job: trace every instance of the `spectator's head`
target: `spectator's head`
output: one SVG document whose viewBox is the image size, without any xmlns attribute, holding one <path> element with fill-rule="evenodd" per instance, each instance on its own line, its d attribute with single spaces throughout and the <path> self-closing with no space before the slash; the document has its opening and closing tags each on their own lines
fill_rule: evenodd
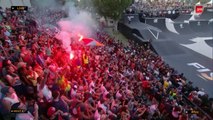
<svg viewBox="0 0 213 120">
<path fill-rule="evenodd" d="M 50 117 L 56 112 L 56 111 L 55 107 L 52 107 L 48 108 L 47 112 L 47 116 Z"/>
<path fill-rule="evenodd" d="M 12 66 L 8 66 L 7 68 L 7 72 L 10 73 L 14 73 L 15 71 L 15 70 Z"/>
<path fill-rule="evenodd" d="M 39 50 L 38 53 L 38 55 L 44 55 L 44 52 L 41 50 Z"/>
<path fill-rule="evenodd" d="M 26 51 L 26 47 L 25 46 L 21 46 L 20 48 L 21 52 L 22 52 Z"/>
<path fill-rule="evenodd" d="M 40 83 L 44 80 L 44 77 L 43 76 L 40 76 L 37 78 L 37 82 Z"/>
<path fill-rule="evenodd" d="M 44 97 L 43 93 L 42 93 L 40 90 L 37 94 L 38 99 L 43 99 Z"/>
<path fill-rule="evenodd" d="M 26 68 L 27 66 L 28 65 L 24 62 L 19 62 L 17 65 L 18 68 Z"/>
<path fill-rule="evenodd" d="M 5 67 L 11 64 L 11 61 L 7 59 L 6 59 L 4 60 L 3 61 L 3 67 Z"/>
<path fill-rule="evenodd" d="M 76 85 L 74 85 L 73 88 L 75 90 L 77 90 L 78 86 Z"/>
<path fill-rule="evenodd" d="M 7 96 L 11 95 L 11 94 L 15 93 L 14 89 L 12 87 L 8 86 L 5 87 L 1 89 L 1 93 Z"/>
<path fill-rule="evenodd" d="M 57 90 L 53 91 L 53 95 L 52 93 L 53 99 L 58 99 L 60 96 L 60 92 Z"/>
</svg>

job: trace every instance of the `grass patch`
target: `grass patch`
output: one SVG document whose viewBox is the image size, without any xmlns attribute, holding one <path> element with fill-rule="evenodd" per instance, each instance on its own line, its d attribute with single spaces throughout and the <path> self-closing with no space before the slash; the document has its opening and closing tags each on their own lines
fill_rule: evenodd
<svg viewBox="0 0 213 120">
<path fill-rule="evenodd" d="M 126 47 L 129 43 L 128 42 L 128 39 L 122 34 L 118 31 L 113 30 L 113 28 L 105 28 L 105 30 L 111 37 L 115 38 L 116 41 L 118 41 L 118 40 L 124 44 Z"/>
</svg>

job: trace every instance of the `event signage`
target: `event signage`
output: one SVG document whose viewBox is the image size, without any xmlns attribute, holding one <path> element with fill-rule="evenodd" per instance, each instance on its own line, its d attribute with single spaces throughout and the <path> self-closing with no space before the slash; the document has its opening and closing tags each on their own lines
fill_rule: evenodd
<svg viewBox="0 0 213 120">
<path fill-rule="evenodd" d="M 186 47 L 198 53 L 211 59 L 213 59 L 213 56 L 211 50 L 212 52 L 212 47 L 211 47 L 204 41 L 207 40 L 211 40 L 212 42 L 213 38 L 213 37 L 197 37 L 190 40 L 194 42 L 195 43 L 189 44 L 181 44 L 181 45 Z M 213 71 L 207 67 L 197 62 L 190 62 L 192 63 L 187 63 L 188 66 L 195 68 L 195 69 L 197 72 L 197 76 L 198 76 L 205 80 L 213 81 Z"/>
<path fill-rule="evenodd" d="M 26 6 L 11 6 L 11 11 L 16 11 L 14 10 L 21 11 L 25 11 L 23 10 L 27 11 L 28 9 L 28 7 Z"/>
<path fill-rule="evenodd" d="M 212 81 L 213 79 L 213 72 L 209 69 L 199 63 L 195 62 L 191 63 L 189 63 L 186 65 L 191 66 L 192 66 L 196 68 L 197 72 L 199 73 L 198 76 L 206 80 L 208 80 Z"/>
<path fill-rule="evenodd" d="M 195 13 L 200 14 L 203 12 L 203 6 L 202 5 L 198 5 L 196 6 L 195 7 Z"/>
</svg>

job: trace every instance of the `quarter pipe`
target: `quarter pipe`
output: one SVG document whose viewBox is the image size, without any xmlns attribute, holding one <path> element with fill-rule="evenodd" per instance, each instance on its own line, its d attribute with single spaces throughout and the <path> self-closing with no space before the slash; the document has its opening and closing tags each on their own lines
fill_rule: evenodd
<svg viewBox="0 0 213 120">
<path fill-rule="evenodd" d="M 206 20 L 195 20 L 193 21 L 189 21 L 189 24 L 192 30 L 196 32 L 203 32 L 212 31 L 212 23 Z"/>
<path fill-rule="evenodd" d="M 204 8 L 203 13 L 196 19 L 199 20 L 208 20 L 213 19 L 213 8 Z"/>
<path fill-rule="evenodd" d="M 188 21 L 191 17 L 193 15 L 189 14 L 180 14 L 177 18 L 172 21 L 177 22 L 183 22 L 187 20 Z"/>
<path fill-rule="evenodd" d="M 173 23 L 176 31 L 180 34 L 189 34 L 193 33 L 192 29 L 191 29 L 189 24 L 188 23 L 180 22 L 175 22 L 177 23 Z"/>
<path fill-rule="evenodd" d="M 167 18 L 146 18 L 145 21 L 145 23 L 158 28 L 163 31 L 168 31 L 167 27 L 166 26 L 166 22 L 165 24 L 166 20 L 165 19 Z"/>
</svg>

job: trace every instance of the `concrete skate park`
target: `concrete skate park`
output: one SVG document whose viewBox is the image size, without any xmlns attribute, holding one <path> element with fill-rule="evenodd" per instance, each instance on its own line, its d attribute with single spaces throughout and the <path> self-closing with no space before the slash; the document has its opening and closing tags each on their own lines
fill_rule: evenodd
<svg viewBox="0 0 213 120">
<path fill-rule="evenodd" d="M 138 14 L 125 14 L 122 19 L 119 23 L 118 28 L 120 32 L 124 34 L 127 38 L 132 39 L 140 43 L 149 42 L 151 39 L 151 44 L 155 51 L 161 56 L 162 56 L 166 63 L 167 63 L 172 67 L 176 69 L 180 73 L 184 73 L 184 75 L 188 80 L 192 81 L 194 85 L 205 89 L 212 98 L 213 94 L 213 71 L 212 73 L 213 67 L 213 54 L 212 50 L 213 44 L 213 8 L 204 8 L 203 13 L 199 15 L 189 14 L 180 14 L 177 18 L 173 19 L 164 17 L 140 18 Z"/>
</svg>

